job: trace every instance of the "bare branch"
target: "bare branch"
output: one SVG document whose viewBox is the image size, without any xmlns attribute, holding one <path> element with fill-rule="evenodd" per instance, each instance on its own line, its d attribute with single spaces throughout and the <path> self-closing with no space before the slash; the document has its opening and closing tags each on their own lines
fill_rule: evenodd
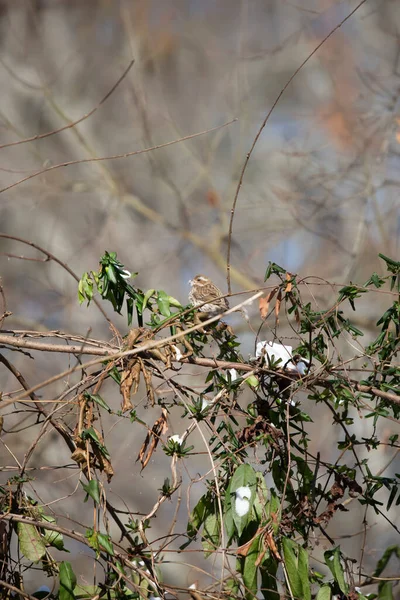
<svg viewBox="0 0 400 600">
<path fill-rule="evenodd" d="M 70 123 L 67 125 L 47 133 L 40 134 L 21 140 L 0 145 L 0 149 L 23 144 L 33 141 L 40 140 L 74 127 L 92 116 L 106 101 L 110 97 L 120 84 L 126 77 L 135 62 L 133 58 L 123 73 L 112 87 L 100 101 L 92 110 L 75 121 Z"/>
<path fill-rule="evenodd" d="M 57 164 L 35 172 L 9 185 L 4 188 L 0 189 L 0 193 L 5 192 L 19 185 L 40 175 L 57 169 L 74 165 L 113 160 L 122 159 L 146 153 L 163 148 L 192 139 L 196 138 L 209 133 L 213 132 L 230 125 L 237 121 L 239 119 L 235 118 L 221 125 L 196 133 L 192 134 L 164 143 L 140 150 L 128 152 L 123 154 L 100 157 L 95 157 L 75 160 Z"/>
</svg>

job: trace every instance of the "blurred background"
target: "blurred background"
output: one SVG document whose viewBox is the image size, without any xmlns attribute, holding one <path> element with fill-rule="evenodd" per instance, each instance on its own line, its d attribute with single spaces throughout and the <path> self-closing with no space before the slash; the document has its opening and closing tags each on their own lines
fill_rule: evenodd
<svg viewBox="0 0 400 600">
<path fill-rule="evenodd" d="M 318 45 L 359 3 L 334 0 L 168 0 L 1 0 L 0 5 L 0 151 L 0 231 L 34 243 L 56 256 L 79 276 L 97 267 L 104 250 L 115 251 L 128 270 L 140 272 L 135 282 L 141 289 L 163 289 L 186 304 L 190 277 L 203 272 L 226 292 L 226 258 L 230 212 L 244 159 L 268 111 L 296 69 Z M 268 261 L 274 261 L 291 272 L 337 283 L 364 282 L 373 271 L 383 272 L 379 251 L 395 259 L 399 257 L 400 13 L 396 0 L 367 1 L 308 61 L 282 95 L 257 144 L 246 171 L 237 204 L 232 237 L 232 289 L 235 293 L 261 286 Z M 78 307 L 76 281 L 60 265 L 21 242 L 0 237 L 2 285 L 11 316 L 2 329 L 59 330 L 108 339 L 113 336 L 97 307 Z M 107 431 L 113 462 L 119 466 L 110 497 L 123 498 L 132 510 L 145 511 L 154 503 L 170 462 L 159 452 L 151 475 L 144 481 L 135 462 L 141 440 L 129 439 L 130 425 L 119 421 Z M 59 516 L 82 511 L 82 505 L 74 506 L 74 496 L 60 507 L 57 498 L 74 493 L 78 474 L 57 477 L 38 471 L 33 487 Z M 31 386 L 74 364 L 65 356 L 11 356 Z M 35 451 L 32 465 L 68 462 L 68 453 L 53 432 Z M 135 152 L 216 127 L 235 119 L 233 123 L 210 133 L 143 154 L 49 169 L 63 163 Z M 390 300 L 382 295 L 353 316 L 355 325 L 375 331 L 375 322 Z M 11 438 L 15 456 L 23 456 L 29 436 L 37 436 L 34 426 Z M 312 290 L 313 300 L 322 308 L 333 302 L 337 294 L 327 285 Z M 254 346 L 254 335 L 239 317 L 231 318 L 248 353 Z M 62 128 L 96 108 L 95 113 L 76 126 L 39 140 L 16 144 L 22 140 Z M 317 448 L 330 428 L 331 416 L 320 414 L 313 441 Z M 371 563 L 390 540 L 389 529 L 375 545 Z M 178 569 L 181 584 L 191 584 L 198 576 Z M 134 58 L 135 63 L 113 93 L 102 102 Z M 18 415 L 9 415 L 8 430 L 22 428 Z M 10 374 L 2 369 L 3 387 L 17 387 Z M 54 386 L 52 393 L 59 394 L 71 384 L 70 379 Z M 126 319 L 112 316 L 114 323 L 126 334 Z M 249 313 L 254 328 L 260 324 L 256 306 Z M 160 411 L 146 412 L 145 420 L 151 425 Z M 2 464 L 11 465 L 12 457 L 2 448 Z M 182 426 L 171 419 L 172 433 L 179 433 Z M 171 505 L 164 509 L 170 520 L 176 507 Z M 351 541 L 357 555 L 359 539 Z M 188 514 L 185 497 L 182 518 Z M 18 183 L 33 174 L 48 169 L 43 173 Z M 204 372 L 196 373 L 202 386 Z"/>
</svg>

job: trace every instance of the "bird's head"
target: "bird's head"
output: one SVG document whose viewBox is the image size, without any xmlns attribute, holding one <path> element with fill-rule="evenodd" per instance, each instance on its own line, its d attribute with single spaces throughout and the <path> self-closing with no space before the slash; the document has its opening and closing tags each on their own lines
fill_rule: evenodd
<svg viewBox="0 0 400 600">
<path fill-rule="evenodd" d="M 193 286 L 194 285 L 203 286 L 201 285 L 206 285 L 210 283 L 210 279 L 203 275 L 199 274 L 192 279 L 188 282 Z"/>
</svg>

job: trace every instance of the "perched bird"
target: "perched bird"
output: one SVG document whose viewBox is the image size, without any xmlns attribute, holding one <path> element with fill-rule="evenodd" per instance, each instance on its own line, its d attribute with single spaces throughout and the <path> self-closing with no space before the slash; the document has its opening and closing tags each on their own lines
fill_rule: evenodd
<svg viewBox="0 0 400 600">
<path fill-rule="evenodd" d="M 223 296 L 221 291 L 210 279 L 203 275 L 197 275 L 189 282 L 191 285 L 191 289 L 189 295 L 189 300 L 193 305 L 195 307 L 199 307 L 199 311 L 210 314 L 210 316 L 214 316 L 220 314 L 229 309 L 229 304 L 227 299 L 221 296 Z"/>
</svg>

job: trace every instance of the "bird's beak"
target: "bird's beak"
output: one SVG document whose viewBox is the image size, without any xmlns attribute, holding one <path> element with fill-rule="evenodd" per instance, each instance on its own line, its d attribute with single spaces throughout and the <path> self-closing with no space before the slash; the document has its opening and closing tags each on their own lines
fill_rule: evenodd
<svg viewBox="0 0 400 600">
<path fill-rule="evenodd" d="M 193 280 L 189 280 L 188 283 L 189 284 L 193 285 L 191 284 L 193 284 Z"/>
</svg>

